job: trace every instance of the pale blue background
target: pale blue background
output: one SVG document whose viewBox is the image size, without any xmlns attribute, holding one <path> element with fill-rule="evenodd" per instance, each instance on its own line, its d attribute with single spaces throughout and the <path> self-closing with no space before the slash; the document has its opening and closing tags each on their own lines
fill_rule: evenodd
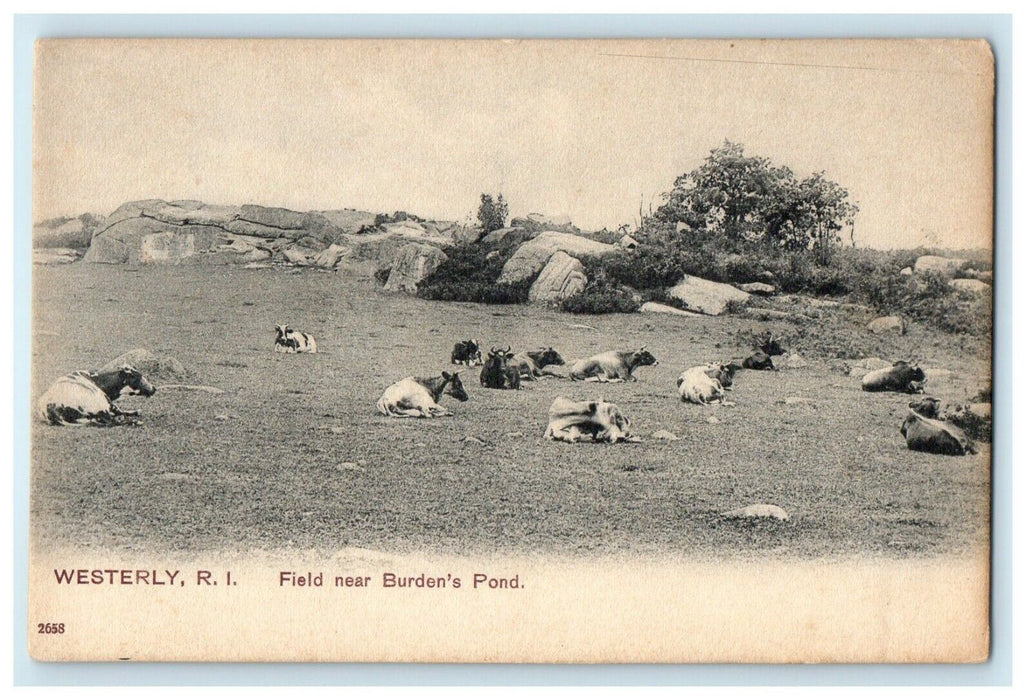
<svg viewBox="0 0 1033 700">
<path fill-rule="evenodd" d="M 28 504 L 29 347 L 25 343 L 14 345 L 14 680 L 16 685 L 412 685 L 589 685 L 869 685 L 1010 685 L 1012 656 L 1012 418 L 1011 414 L 1012 262 L 1012 20 L 1010 15 L 578 15 L 556 16 L 526 15 L 291 16 L 275 15 L 16 15 L 14 19 L 14 338 L 29 338 L 32 133 L 31 129 L 33 42 L 42 37 L 301 37 L 560 38 L 701 37 L 718 38 L 935 37 L 988 38 L 997 60 L 996 136 L 997 177 L 995 279 L 995 437 L 993 487 L 993 554 L 991 662 L 965 666 L 894 665 L 858 666 L 665 665 L 594 666 L 287 664 L 67 664 L 33 662 L 28 656 L 26 607 Z"/>
</svg>

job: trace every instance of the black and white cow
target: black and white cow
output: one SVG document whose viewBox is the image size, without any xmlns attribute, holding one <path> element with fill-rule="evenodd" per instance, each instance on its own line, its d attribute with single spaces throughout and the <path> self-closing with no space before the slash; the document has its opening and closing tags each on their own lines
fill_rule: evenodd
<svg viewBox="0 0 1033 700">
<path fill-rule="evenodd" d="M 614 443 L 621 441 L 639 441 L 630 434 L 630 422 L 615 405 L 599 399 L 594 401 L 574 401 L 565 397 L 557 397 L 550 406 L 548 425 L 543 438 L 558 440 L 573 443 L 581 441 L 607 442 Z"/>
<path fill-rule="evenodd" d="M 317 347 L 315 338 L 310 334 L 297 331 L 285 325 L 277 325 L 274 344 L 274 348 L 277 352 L 286 353 L 317 353 Z"/>
<path fill-rule="evenodd" d="M 482 353 L 476 340 L 472 339 L 456 343 L 452 352 L 451 359 L 452 364 L 461 364 L 469 366 L 483 365 L 483 360 Z"/>
<path fill-rule="evenodd" d="M 771 356 L 760 350 L 758 350 L 750 356 L 744 359 L 741 363 L 742 369 L 753 370 L 759 370 L 778 371 L 774 365 Z"/>
<path fill-rule="evenodd" d="M 459 376 L 461 371 L 454 373 L 443 372 L 439 377 L 408 377 L 397 382 L 388 387 L 377 402 L 378 411 L 388 417 L 435 417 L 453 415 L 453 413 L 439 404 L 442 394 L 447 394 L 464 403 L 469 398 Z"/>
<path fill-rule="evenodd" d="M 157 389 L 136 369 L 127 365 L 113 370 L 89 372 L 78 371 L 58 379 L 39 399 L 37 414 L 39 418 L 54 425 L 112 425 L 126 423 L 125 417 L 140 415 L 138 411 L 124 411 L 113 402 L 120 397 L 127 395 L 142 395 L 148 397 L 153 396 Z"/>
<path fill-rule="evenodd" d="M 659 362 L 644 346 L 638 350 L 626 352 L 611 351 L 575 361 L 569 373 L 570 378 L 575 381 L 586 380 L 594 380 L 602 382 L 638 381 L 632 374 L 634 369 L 640 366 L 657 366 Z"/>
</svg>

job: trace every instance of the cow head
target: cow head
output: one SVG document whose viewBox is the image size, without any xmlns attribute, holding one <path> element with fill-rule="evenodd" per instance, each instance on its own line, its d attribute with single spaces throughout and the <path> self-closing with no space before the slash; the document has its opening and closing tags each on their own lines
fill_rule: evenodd
<svg viewBox="0 0 1033 700">
<path fill-rule="evenodd" d="M 727 363 L 729 364 L 722 365 L 718 368 L 717 379 L 721 383 L 722 387 L 727 388 L 731 387 L 733 383 L 735 373 L 742 367 L 736 363 Z"/>
<path fill-rule="evenodd" d="M 941 406 L 941 400 L 931 397 L 926 397 L 921 400 L 909 403 L 909 409 L 915 413 L 927 418 L 936 419 L 940 416 Z"/>
<path fill-rule="evenodd" d="M 635 351 L 632 357 L 632 366 L 655 366 L 659 364 L 657 359 L 643 346 L 639 350 Z"/>
<path fill-rule="evenodd" d="M 469 397 L 465 389 L 459 376 L 460 372 L 451 373 L 444 371 L 441 376 L 447 381 L 443 393 L 447 394 L 460 401 L 466 401 Z"/>
<path fill-rule="evenodd" d="M 151 384 L 147 380 L 140 371 L 131 366 L 126 365 L 118 368 L 118 379 L 122 387 L 121 393 L 124 395 L 141 395 L 149 397 L 156 393 L 156 388 Z"/>
<path fill-rule="evenodd" d="M 275 327 L 276 335 L 276 342 L 283 342 L 286 338 L 289 333 L 294 332 L 288 326 L 284 325 L 278 325 Z"/>
<path fill-rule="evenodd" d="M 779 340 L 774 337 L 770 330 L 761 338 L 758 348 L 766 354 L 770 356 L 776 356 L 783 355 L 785 351 Z"/>
<path fill-rule="evenodd" d="M 566 364 L 560 354 L 551 348 L 540 348 L 532 353 L 527 353 L 533 356 L 539 367 L 545 367 L 546 364 Z"/>
</svg>

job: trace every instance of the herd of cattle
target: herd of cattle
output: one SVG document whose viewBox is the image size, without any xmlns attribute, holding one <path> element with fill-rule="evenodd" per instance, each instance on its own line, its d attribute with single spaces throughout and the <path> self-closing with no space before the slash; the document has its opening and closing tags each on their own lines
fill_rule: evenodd
<svg viewBox="0 0 1033 700">
<path fill-rule="evenodd" d="M 490 348 L 485 358 L 476 339 L 455 343 L 450 363 L 467 367 L 480 366 L 480 385 L 489 389 L 519 390 L 522 382 L 534 382 L 548 376 L 576 381 L 621 382 L 638 381 L 633 373 L 637 368 L 659 365 L 657 359 L 644 347 L 629 352 L 607 351 L 569 364 L 550 346 L 515 354 L 511 348 Z M 134 422 L 138 412 L 121 410 L 114 401 L 125 395 L 152 396 L 157 389 L 134 367 L 124 366 L 114 370 L 90 372 L 78 371 L 57 380 L 38 401 L 38 418 L 54 425 L 116 425 Z M 567 441 L 638 441 L 630 432 L 630 421 L 614 404 L 603 401 L 575 401 L 559 395 L 550 406 L 545 438 Z M 928 397 L 910 404 L 901 432 L 911 450 L 953 455 L 975 453 L 973 442 L 958 425 L 965 407 L 943 406 L 938 399 Z M 465 402 L 469 397 L 460 376 L 463 369 L 430 377 L 409 376 L 389 386 L 376 403 L 379 413 L 391 417 L 438 417 L 452 415 L 440 402 L 444 394 Z M 771 358 L 786 352 L 770 332 L 758 340 L 755 352 L 740 361 L 699 366 L 684 370 L 676 381 L 680 400 L 695 404 L 723 402 L 737 372 L 744 370 L 778 371 Z M 901 361 L 890 367 L 869 372 L 861 380 L 863 391 L 881 392 L 924 393 L 926 376 L 919 366 Z M 316 338 L 283 325 L 276 326 L 274 350 L 285 353 L 317 353 Z"/>
</svg>

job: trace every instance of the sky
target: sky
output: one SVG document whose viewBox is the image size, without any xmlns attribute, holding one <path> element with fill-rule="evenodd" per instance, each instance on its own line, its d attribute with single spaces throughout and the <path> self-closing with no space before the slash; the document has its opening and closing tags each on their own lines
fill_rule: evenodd
<svg viewBox="0 0 1033 700">
<path fill-rule="evenodd" d="M 803 176 L 819 170 L 848 189 L 859 208 L 854 234 L 858 245 L 887 248 L 927 245 L 961 248 L 989 246 L 992 232 L 993 59 L 985 43 L 953 41 L 536 41 L 122 40 L 50 40 L 37 43 L 34 106 L 34 220 L 86 212 L 105 215 L 134 198 L 195 199 L 214 204 L 254 203 L 300 210 L 354 208 L 378 212 L 408 211 L 427 218 L 462 219 L 475 214 L 481 192 L 503 193 L 514 217 L 532 212 L 568 216 L 584 230 L 635 224 L 641 212 L 657 206 L 677 176 L 695 169 L 726 138 Z"/>
</svg>

